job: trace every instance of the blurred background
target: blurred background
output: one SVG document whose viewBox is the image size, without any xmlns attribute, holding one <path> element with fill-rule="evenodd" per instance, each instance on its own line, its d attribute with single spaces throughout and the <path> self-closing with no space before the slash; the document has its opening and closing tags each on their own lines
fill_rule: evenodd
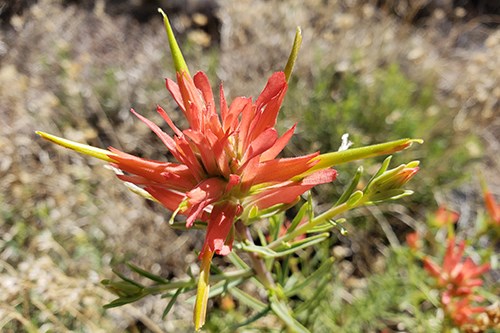
<svg viewBox="0 0 500 333">
<path fill-rule="evenodd" d="M 100 161 L 89 159 L 41 140 L 33 132 L 39 130 L 101 147 L 111 146 L 142 157 L 164 160 L 165 148 L 150 130 L 130 114 L 131 107 L 160 125 L 162 121 L 155 111 L 156 104 L 162 105 L 176 121 L 183 122 L 164 86 L 164 78 L 175 76 L 158 6 L 167 11 L 192 73 L 201 69 L 208 74 L 214 87 L 223 80 L 227 97 L 257 96 L 272 72 L 284 69 L 297 25 L 302 27 L 304 40 L 278 124 L 281 131 L 298 121 L 297 133 L 285 154 L 294 155 L 319 150 L 323 152 L 338 150 L 342 134 L 348 133 L 355 147 L 405 137 L 424 138 L 425 144 L 394 156 L 397 163 L 420 159 L 423 170 L 409 185 L 416 193 L 405 200 L 355 212 L 348 216 L 347 237 L 339 234 L 327 246 L 337 258 L 337 290 L 356 296 L 365 293 L 370 277 L 384 269 L 387 248 L 404 239 L 405 234 L 419 226 L 439 205 L 446 205 L 461 214 L 456 228 L 466 236 L 483 206 L 478 176 L 482 173 L 495 197 L 500 197 L 500 5 L 496 0 L 306 1 L 127 0 L 9 0 L 0 2 L 0 241 L 0 330 L 7 332 L 123 332 L 190 332 L 193 307 L 180 299 L 164 321 L 161 317 L 168 300 L 153 296 L 131 305 L 105 311 L 101 307 L 115 297 L 100 285 L 100 280 L 113 277 L 112 268 L 127 273 L 126 260 L 167 278 L 185 278 L 188 270 L 197 271 L 196 249 L 200 249 L 204 233 L 198 231 L 178 232 L 168 226 L 169 212 L 129 192 Z M 357 163 L 339 167 L 340 177 L 334 184 L 321 186 L 313 193 L 319 209 L 336 199 L 356 169 Z M 235 305 L 223 298 L 212 301 L 211 328 L 228 319 Z M 364 163 L 368 173 L 374 172 L 380 160 Z M 263 326 L 273 327 L 272 319 L 264 319 Z"/>
</svg>

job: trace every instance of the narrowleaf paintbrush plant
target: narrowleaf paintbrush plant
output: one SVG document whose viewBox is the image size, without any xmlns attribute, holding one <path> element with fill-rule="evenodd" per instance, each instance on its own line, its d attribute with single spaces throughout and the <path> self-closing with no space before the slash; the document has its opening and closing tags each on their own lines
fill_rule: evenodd
<svg viewBox="0 0 500 333">
<path fill-rule="evenodd" d="M 338 201 L 324 212 L 316 216 L 310 199 L 303 204 L 295 217 L 285 228 L 281 212 L 298 203 L 302 195 L 315 186 L 335 181 L 338 172 L 332 167 L 342 163 L 398 152 L 421 140 L 405 139 L 364 147 L 322 154 L 315 152 L 302 156 L 287 158 L 278 157 L 293 135 L 296 125 L 279 135 L 275 126 L 301 42 L 301 30 L 297 30 L 291 53 L 284 70 L 272 73 L 258 98 L 239 97 L 228 103 L 221 83 L 218 93 L 219 102 L 217 111 L 213 90 L 205 73 L 199 72 L 192 77 L 174 35 L 167 17 L 161 10 L 176 71 L 176 81 L 166 78 L 166 87 L 190 125 L 185 129 L 178 129 L 162 106 L 157 106 L 157 111 L 171 129 L 171 134 L 166 133 L 157 125 L 135 111 L 130 111 L 157 135 L 175 160 L 159 161 L 140 158 L 114 148 L 102 149 L 75 142 L 42 132 L 37 132 L 42 138 L 76 151 L 108 162 L 116 172 L 118 178 L 133 191 L 161 204 L 172 212 L 170 223 L 178 227 L 177 216 L 185 215 L 185 228 L 197 227 L 206 229 L 204 244 L 199 252 L 200 274 L 185 281 L 171 281 L 129 264 L 133 271 L 151 280 L 153 284 L 147 287 L 117 272 L 120 281 L 104 280 L 104 285 L 120 297 L 106 307 L 120 306 L 153 294 L 160 294 L 172 298 L 165 310 L 165 316 L 181 293 L 197 290 L 194 308 L 194 326 L 197 331 L 205 324 L 208 299 L 230 288 L 258 313 L 274 313 L 290 331 L 308 332 L 307 328 L 298 322 L 287 303 L 287 298 L 314 279 L 323 276 L 327 270 L 321 267 L 306 280 L 283 284 L 276 282 L 273 260 L 331 238 L 330 230 L 340 225 L 339 215 L 354 208 L 403 197 L 413 193 L 403 188 L 418 170 L 418 162 L 414 161 L 389 169 L 390 156 L 385 160 L 380 169 L 363 188 L 359 186 L 363 168 L 357 170 L 351 183 Z M 225 271 L 218 270 L 210 279 L 211 266 L 214 255 L 227 256 L 236 268 Z M 265 289 L 267 298 L 263 300 L 248 294 L 236 287 L 244 281 L 256 281 L 257 287 Z M 255 244 L 251 230 L 252 224 L 262 220 L 269 221 L 270 237 L 259 237 L 259 246 Z M 238 254 L 248 252 L 248 262 L 241 259 Z"/>
</svg>

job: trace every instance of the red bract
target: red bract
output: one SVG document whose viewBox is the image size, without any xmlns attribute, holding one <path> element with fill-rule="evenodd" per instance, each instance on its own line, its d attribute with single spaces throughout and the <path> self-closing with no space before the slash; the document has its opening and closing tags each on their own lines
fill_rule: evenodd
<svg viewBox="0 0 500 333">
<path fill-rule="evenodd" d="M 449 297 L 471 294 L 473 287 L 482 285 L 481 275 L 490 269 L 490 264 L 477 265 L 468 257 L 462 263 L 462 257 L 465 246 L 465 241 L 460 242 L 459 246 L 455 248 L 455 242 L 454 238 L 449 238 L 446 253 L 441 267 L 432 260 L 428 258 L 424 258 L 424 268 L 433 276 L 437 279 L 438 285 L 446 291 L 443 295 L 444 298 Z"/>
<path fill-rule="evenodd" d="M 462 258 L 466 242 L 462 241 L 456 248 L 454 237 L 449 237 L 448 243 L 442 266 L 441 267 L 429 258 L 424 258 L 424 268 L 433 276 L 437 279 L 437 283 L 441 290 L 441 300 L 442 308 L 450 319 L 459 327 L 469 323 L 473 322 L 473 314 L 483 312 L 485 308 L 471 305 L 471 301 L 480 301 L 483 299 L 473 293 L 473 288 L 481 286 L 483 282 L 480 276 L 491 268 L 489 264 L 477 265 L 468 257 L 462 262 Z"/>
<path fill-rule="evenodd" d="M 406 241 L 408 245 L 410 248 L 411 249 L 415 251 L 419 249 L 421 246 L 421 240 L 419 235 L 418 232 L 411 232 L 413 233 L 408 233 L 406 236 Z"/>
<path fill-rule="evenodd" d="M 113 160 L 113 165 L 127 174 L 118 176 L 121 180 L 139 185 L 168 209 L 187 216 L 186 226 L 191 227 L 196 219 L 208 223 L 207 234 L 201 255 L 207 250 L 223 255 L 230 253 L 233 237 L 228 237 L 235 218 L 252 209 L 262 210 L 273 206 L 293 203 L 303 193 L 316 185 L 333 181 L 337 175 L 334 169 L 323 169 L 300 177 L 319 161 L 314 159 L 319 153 L 293 158 L 276 158 L 291 138 L 295 125 L 280 137 L 274 127 L 278 113 L 287 89 L 287 83 L 283 72 L 274 73 L 255 102 L 250 98 L 238 97 L 228 107 L 221 84 L 220 91 L 220 116 L 216 111 L 213 93 L 207 77 L 202 71 L 192 78 L 185 72 L 177 74 L 177 83 L 167 79 L 166 86 L 189 122 L 189 128 L 182 130 L 178 129 L 164 110 L 158 106 L 157 111 L 173 131 L 173 136 L 164 132 L 155 124 L 133 111 L 135 115 L 156 133 L 178 163 L 154 161 L 135 157 L 111 148 L 109 158 Z"/>
<path fill-rule="evenodd" d="M 485 205 L 489 214 L 491 218 L 495 224 L 500 225 L 500 206 L 496 201 L 492 193 L 487 190 L 485 192 L 484 190 L 484 195 Z"/>
<path fill-rule="evenodd" d="M 474 306 L 470 303 L 471 299 L 467 297 L 464 298 L 454 299 L 444 305 L 444 309 L 446 313 L 453 322 L 459 327 L 475 322 L 474 318 L 474 314 L 485 312 L 486 308 L 479 306 Z"/>
<path fill-rule="evenodd" d="M 447 225 L 449 224 L 453 224 L 457 222 L 459 218 L 459 214 L 456 212 L 449 209 L 445 206 L 440 206 L 436 212 L 435 211 L 435 216 L 434 218 L 436 225 L 441 226 Z"/>
</svg>

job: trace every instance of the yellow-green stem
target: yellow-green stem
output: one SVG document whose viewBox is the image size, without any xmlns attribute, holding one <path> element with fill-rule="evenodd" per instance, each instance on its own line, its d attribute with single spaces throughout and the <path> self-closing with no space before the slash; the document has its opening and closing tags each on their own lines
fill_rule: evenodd
<svg viewBox="0 0 500 333">
<path fill-rule="evenodd" d="M 195 305 L 194 312 L 194 324 L 197 331 L 204 325 L 206 316 L 208 300 L 210 286 L 209 285 L 210 268 L 212 259 L 214 253 L 208 249 L 207 249 L 202 257 L 202 261 L 199 278 Z"/>
</svg>

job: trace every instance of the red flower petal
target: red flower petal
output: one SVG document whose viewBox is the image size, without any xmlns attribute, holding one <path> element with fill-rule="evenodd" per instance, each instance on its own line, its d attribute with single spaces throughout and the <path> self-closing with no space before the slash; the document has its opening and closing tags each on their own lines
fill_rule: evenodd
<svg viewBox="0 0 500 333">
<path fill-rule="evenodd" d="M 287 84 L 285 76 L 283 72 L 277 72 L 272 75 L 264 89 L 255 103 L 257 114 L 252 122 L 252 126 L 250 127 L 249 138 L 251 140 L 270 127 L 274 127 L 277 119 L 277 116 L 287 90 Z"/>
<path fill-rule="evenodd" d="M 295 124 L 279 138 L 273 146 L 262 154 L 260 160 L 262 162 L 263 162 L 274 159 L 284 148 L 288 143 L 291 138 L 292 137 L 296 127 L 296 124 Z"/>
<path fill-rule="evenodd" d="M 186 223 L 187 226 L 190 227 L 198 217 L 203 210 L 209 205 L 218 200 L 223 196 L 226 185 L 226 182 L 220 178 L 208 178 L 202 182 L 186 194 L 188 201 L 189 208 L 186 213 L 188 216 Z"/>
<path fill-rule="evenodd" d="M 299 175 L 310 169 L 318 161 L 311 161 L 314 157 L 318 156 L 318 152 L 313 154 L 291 158 L 276 159 L 264 162 L 259 164 L 257 172 L 257 175 L 253 181 L 254 184 L 259 184 L 267 182 L 281 182 L 289 180 L 294 177 Z"/>
<path fill-rule="evenodd" d="M 292 203 L 300 195 L 317 185 L 333 181 L 336 177 L 337 173 L 334 169 L 324 169 L 326 170 L 321 170 L 314 173 L 299 182 L 287 182 L 265 188 L 262 192 L 254 195 L 255 202 L 253 203 L 260 209 L 268 208 L 281 203 L 286 204 Z"/>
<path fill-rule="evenodd" d="M 277 131 L 273 128 L 269 128 L 263 132 L 251 142 L 241 160 L 243 164 L 240 168 L 244 168 L 245 164 L 250 160 L 259 155 L 260 155 L 267 150 L 272 147 L 278 138 Z"/>
<path fill-rule="evenodd" d="M 184 105 L 183 99 L 178 85 L 174 81 L 167 78 L 166 81 L 166 87 L 167 89 L 170 93 L 179 107 L 180 107 L 184 114 L 186 113 L 186 109 Z"/>
<path fill-rule="evenodd" d="M 286 78 L 284 72 L 275 72 L 268 80 L 263 90 L 260 94 L 255 103 L 258 110 L 270 102 L 275 97 L 280 94 L 287 85 Z"/>
<path fill-rule="evenodd" d="M 226 202 L 226 203 L 214 206 L 210 215 L 210 221 L 209 219 L 204 245 L 199 257 L 201 258 L 206 251 L 209 250 L 220 255 L 225 255 L 229 254 L 232 248 L 232 242 L 227 242 L 228 236 L 234 221 L 236 215 L 240 213 L 241 209 L 239 206 Z"/>
<path fill-rule="evenodd" d="M 184 199 L 186 194 L 179 192 L 170 190 L 160 186 L 148 186 L 143 188 L 149 193 L 165 207 L 171 211 L 175 211 L 179 206 Z"/>
</svg>

